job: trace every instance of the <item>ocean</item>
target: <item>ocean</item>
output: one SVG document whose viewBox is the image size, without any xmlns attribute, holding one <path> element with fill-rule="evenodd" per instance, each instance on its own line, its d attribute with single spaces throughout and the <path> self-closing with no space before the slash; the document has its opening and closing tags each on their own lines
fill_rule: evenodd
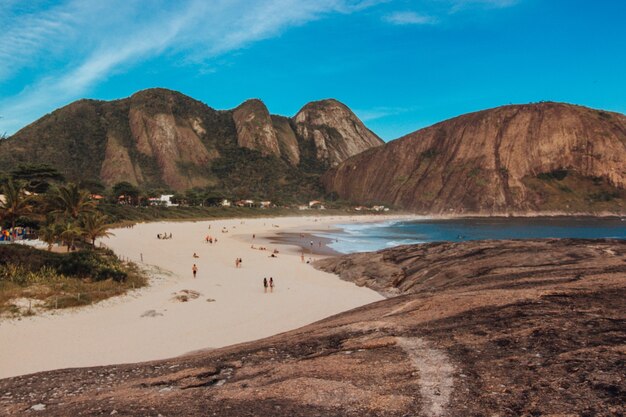
<svg viewBox="0 0 626 417">
<path fill-rule="evenodd" d="M 400 245 L 440 241 L 455 241 L 498 239 L 557 238 L 605 238 L 626 239 L 626 219 L 585 217 L 536 217 L 534 218 L 466 218 L 443 220 L 435 220 L 387 221 L 374 223 L 336 224 L 336 230 L 329 232 L 319 232 L 314 235 L 331 239 L 329 247 L 340 253 L 349 253 L 373 251 Z"/>
</svg>

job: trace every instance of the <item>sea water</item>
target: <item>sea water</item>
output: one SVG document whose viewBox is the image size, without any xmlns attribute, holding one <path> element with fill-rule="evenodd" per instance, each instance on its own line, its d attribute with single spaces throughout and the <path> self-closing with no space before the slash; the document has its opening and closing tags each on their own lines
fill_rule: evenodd
<svg viewBox="0 0 626 417">
<path fill-rule="evenodd" d="M 316 233 L 316 235 L 331 239 L 328 246 L 339 253 L 349 253 L 373 251 L 400 245 L 440 241 L 455 241 L 497 239 L 562 238 L 603 238 L 626 239 L 626 218 L 565 217 L 536 217 L 534 218 L 463 218 L 443 220 L 426 219 L 406 221 L 387 221 L 374 223 L 336 224 L 336 231 L 325 233 Z"/>
</svg>

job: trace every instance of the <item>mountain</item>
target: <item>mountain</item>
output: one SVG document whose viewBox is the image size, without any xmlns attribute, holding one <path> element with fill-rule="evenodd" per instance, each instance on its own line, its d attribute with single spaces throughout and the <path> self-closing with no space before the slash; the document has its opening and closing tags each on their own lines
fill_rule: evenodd
<svg viewBox="0 0 626 417">
<path fill-rule="evenodd" d="M 506 106 L 464 115 L 436 124 L 352 157 L 326 173 L 322 179 L 327 191 L 336 193 L 342 198 L 358 203 L 379 203 L 430 213 L 521 213 L 555 211 L 574 213 L 626 212 L 626 119 L 624 115 L 572 105 L 548 102 L 535 104 Z"/>
<path fill-rule="evenodd" d="M 305 105 L 293 119 L 271 115 L 261 100 L 248 100 L 234 110 L 219 111 L 180 93 L 163 89 L 151 89 L 141 91 L 126 99 L 111 101 L 80 100 L 46 115 L 0 143 L 0 171 L 9 171 L 22 164 L 48 164 L 56 168 L 70 181 L 97 180 L 109 187 L 124 180 L 144 188 L 166 188 L 179 191 L 195 187 L 209 187 L 232 194 L 270 197 L 278 192 L 305 197 L 318 195 L 321 191 L 318 179 L 321 173 L 358 152 L 383 143 L 381 139 L 368 130 L 348 108 L 335 100 L 325 100 Z"/>
<path fill-rule="evenodd" d="M 0 414 L 10 416 L 70 416 L 85 415 L 108 416 L 277 416 L 301 417 L 495 416 L 623 416 L 626 385 L 624 378 L 624 298 L 626 290 L 626 242 L 617 240 L 559 240 L 445 242 L 397 247 L 374 253 L 348 255 L 316 262 L 316 266 L 387 294 L 391 297 L 266 339 L 150 362 L 57 370 L 0 380 Z"/>
</svg>

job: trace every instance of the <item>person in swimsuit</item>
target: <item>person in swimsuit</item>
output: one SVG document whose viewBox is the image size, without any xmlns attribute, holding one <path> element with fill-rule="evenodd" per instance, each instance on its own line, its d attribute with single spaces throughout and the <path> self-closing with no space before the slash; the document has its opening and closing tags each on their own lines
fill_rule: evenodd
<svg viewBox="0 0 626 417">
<path fill-rule="evenodd" d="M 193 264 L 192 269 L 193 277 L 196 278 L 196 276 L 198 269 L 196 264 Z"/>
</svg>

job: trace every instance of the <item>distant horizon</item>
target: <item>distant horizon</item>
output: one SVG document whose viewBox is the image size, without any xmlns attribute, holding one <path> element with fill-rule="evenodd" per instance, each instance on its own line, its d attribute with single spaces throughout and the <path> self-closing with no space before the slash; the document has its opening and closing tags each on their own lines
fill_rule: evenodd
<svg viewBox="0 0 626 417">
<path fill-rule="evenodd" d="M 625 114 L 626 29 L 622 21 L 626 13 L 626 2 L 600 0 L 591 4 L 584 0 L 370 0 L 233 0 L 226 2 L 183 0 L 174 4 L 165 0 L 154 0 L 147 9 L 141 0 L 35 0 L 28 2 L 6 0 L 0 7 L 0 113 L 0 133 L 10 135 L 56 109 L 84 97 L 97 100 L 119 99 L 153 86 L 178 91 L 217 109 L 231 109 L 252 96 L 260 98 L 274 114 L 294 115 L 302 104 L 332 96 L 348 106 L 371 129 L 387 142 L 454 116 L 514 103 L 561 102 Z"/>
</svg>

